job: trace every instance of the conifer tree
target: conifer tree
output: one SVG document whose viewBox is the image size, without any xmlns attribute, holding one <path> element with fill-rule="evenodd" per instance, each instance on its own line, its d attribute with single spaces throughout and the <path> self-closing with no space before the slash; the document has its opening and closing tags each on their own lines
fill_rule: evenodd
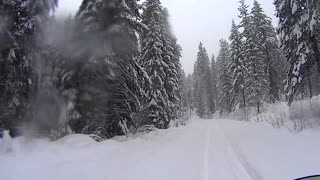
<svg viewBox="0 0 320 180">
<path fill-rule="evenodd" d="M 319 59 L 320 55 L 319 47 L 319 36 L 320 38 L 319 29 L 319 15 L 320 5 L 318 1 L 308 0 L 297 1 L 297 0 L 290 1 L 276 0 L 274 3 L 276 7 L 277 15 L 279 19 L 278 33 L 279 35 L 282 50 L 283 50 L 290 65 L 290 68 L 288 74 L 287 88 L 289 99 L 289 104 L 291 104 L 293 100 L 294 96 L 298 91 L 300 86 L 310 70 L 315 62 L 320 67 Z"/>
<path fill-rule="evenodd" d="M 216 60 L 215 59 L 214 55 L 212 55 L 211 62 L 211 67 L 210 65 L 211 71 L 211 88 L 212 86 L 211 93 L 212 97 L 211 98 L 211 109 L 212 113 L 215 113 L 217 111 L 218 103 L 217 97 L 218 93 L 217 85 L 218 85 L 217 68 Z"/>
<path fill-rule="evenodd" d="M 143 100 L 144 93 L 140 83 L 144 78 L 146 74 L 138 63 L 139 49 L 137 35 L 145 28 L 140 22 L 139 6 L 136 1 L 132 0 L 124 1 L 108 1 L 84 0 L 80 7 L 75 19 L 75 26 L 73 30 L 78 29 L 73 35 L 71 42 L 71 46 L 64 49 L 62 54 L 72 54 L 62 60 L 61 67 L 59 88 L 62 92 L 73 105 L 70 111 L 71 127 L 75 132 L 88 133 L 94 133 L 103 137 L 109 137 L 120 134 L 127 133 L 129 129 L 139 123 L 134 122 L 135 116 L 143 110 Z"/>
<path fill-rule="evenodd" d="M 142 23 L 148 27 L 148 31 L 145 31 L 141 39 L 142 43 L 141 59 L 142 65 L 150 77 L 151 84 L 146 84 L 145 90 L 147 95 L 148 111 L 148 116 L 150 123 L 154 125 L 159 128 L 167 128 L 169 124 L 170 120 L 169 108 L 170 106 L 169 96 L 165 87 L 166 79 L 167 78 L 165 70 L 169 69 L 169 66 L 165 60 L 164 53 L 165 55 L 164 48 L 163 36 L 161 28 L 162 24 L 162 8 L 161 4 L 159 0 L 147 0 L 145 3 L 145 9 L 142 15 Z"/>
<path fill-rule="evenodd" d="M 201 118 L 207 116 L 211 114 L 210 103 L 210 102 L 213 99 L 209 99 L 212 97 L 210 93 L 212 89 L 211 84 L 212 86 L 211 79 L 211 75 L 210 64 L 208 56 L 205 48 L 204 48 L 202 43 L 200 43 L 197 58 L 197 60 L 194 67 L 194 94 L 195 106 L 197 109 L 197 113 Z"/>
<path fill-rule="evenodd" d="M 217 58 L 218 79 L 218 102 L 219 112 L 221 115 L 225 113 L 230 113 L 232 109 L 231 104 L 231 91 L 230 93 L 232 86 L 232 79 L 228 66 L 230 63 L 230 54 L 229 45 L 227 41 L 222 39 L 221 41 L 220 39 L 220 47 L 219 54 Z"/>
<path fill-rule="evenodd" d="M 283 64 L 283 60 L 282 56 L 281 51 L 278 47 L 278 40 L 276 36 L 276 32 L 272 24 L 271 20 L 263 11 L 260 4 L 255 0 L 253 6 L 251 13 L 253 25 L 255 30 L 260 36 L 260 41 L 261 49 L 263 53 L 267 67 L 267 72 L 270 85 L 269 99 L 266 100 L 273 102 L 280 99 L 280 92 L 281 92 L 280 88 L 283 78 L 283 76 L 279 70 L 279 65 Z"/>
<path fill-rule="evenodd" d="M 261 15 L 261 11 L 260 7 L 256 6 L 253 7 L 252 12 L 248 15 L 248 7 L 243 0 L 241 0 L 239 9 L 241 21 L 240 26 L 244 30 L 241 34 L 244 42 L 242 48 L 243 58 L 243 62 L 246 72 L 244 76 L 244 84 L 246 88 L 245 92 L 245 96 L 247 99 L 246 104 L 251 107 L 256 107 L 259 114 L 263 102 L 270 98 L 270 89 L 269 72 L 265 50 L 264 46 L 265 42 L 263 40 L 263 33 L 260 28 L 261 24 L 265 23 L 261 17 L 258 17 Z"/>
<path fill-rule="evenodd" d="M 178 118 L 178 114 L 180 109 L 180 101 L 181 97 L 180 90 L 179 81 L 181 78 L 181 71 L 182 73 L 180 61 L 181 53 L 181 49 L 171 31 L 169 20 L 169 16 L 168 9 L 164 8 L 161 15 L 162 22 L 161 27 L 162 28 L 163 52 L 164 61 L 169 67 L 164 70 L 166 74 L 165 84 L 165 88 L 169 97 L 169 112 L 168 112 L 170 120 L 174 120 Z"/>
<path fill-rule="evenodd" d="M 244 77 L 246 72 L 245 67 L 243 56 L 242 47 L 243 43 L 240 32 L 239 31 L 239 27 L 234 23 L 236 22 L 232 21 L 232 25 L 231 32 L 229 39 L 231 43 L 230 44 L 230 63 L 228 67 L 231 74 L 233 80 L 232 85 L 231 96 L 232 94 L 231 103 L 234 110 L 239 104 L 241 108 L 246 108 L 246 104 L 245 83 L 244 85 L 245 80 Z"/>
<path fill-rule="evenodd" d="M 23 117 L 29 109 L 30 96 L 36 85 L 35 78 L 35 69 L 31 66 L 34 64 L 34 60 L 38 55 L 36 51 L 38 47 L 38 43 L 37 38 L 40 37 L 42 23 L 48 19 L 50 11 L 54 10 L 57 4 L 57 0 L 50 0 L 28 1 L 16 0 L 18 1 L 0 1 L 0 19 L 1 23 L 0 34 L 1 42 L 0 46 L 1 56 L 0 58 L 1 62 L 0 66 L 2 70 L 1 79 L 2 85 L 0 89 L 3 96 L 1 104 L 3 106 L 2 110 L 4 110 L 2 118 L 10 120 L 5 126 L 7 127 L 21 123 Z"/>
</svg>

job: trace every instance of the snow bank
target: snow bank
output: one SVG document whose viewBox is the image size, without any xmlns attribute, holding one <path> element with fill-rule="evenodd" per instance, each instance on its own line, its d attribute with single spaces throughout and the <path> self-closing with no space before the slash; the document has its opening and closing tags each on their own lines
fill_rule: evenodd
<svg viewBox="0 0 320 180">
<path fill-rule="evenodd" d="M 226 117 L 230 119 L 235 119 L 243 121 L 260 122 L 266 122 L 270 124 L 275 128 L 286 127 L 293 132 L 299 132 L 303 130 L 303 129 L 316 128 L 320 126 L 320 96 L 316 96 L 309 100 L 294 101 L 290 107 L 288 106 L 287 102 L 278 102 L 271 104 L 265 103 L 262 108 L 262 113 L 258 114 L 257 115 L 256 108 L 252 108 L 244 110 L 243 109 L 233 113 Z"/>
<path fill-rule="evenodd" d="M 320 156 L 318 155 L 320 150 L 320 131 L 313 129 L 307 129 L 297 134 L 292 133 L 285 128 L 274 128 L 265 122 L 258 123 L 224 120 L 219 123 L 232 145 L 234 149 L 241 161 L 243 161 L 244 165 L 248 164 L 252 166 L 249 169 L 250 172 L 259 174 L 262 178 L 260 179 L 271 180 L 290 180 L 311 175 L 320 174 Z"/>
<path fill-rule="evenodd" d="M 95 140 L 93 140 L 90 136 L 86 135 L 76 134 L 72 134 L 67 136 L 66 136 L 54 142 L 54 143 L 59 144 L 69 145 L 78 146 L 82 146 L 91 144 L 96 143 Z"/>
<path fill-rule="evenodd" d="M 289 115 L 289 119 L 295 124 L 296 130 L 300 131 L 306 128 L 308 128 L 319 127 L 320 123 L 320 96 L 315 96 L 317 97 L 314 97 L 310 100 L 297 101 L 292 104 L 290 108 Z"/>
<path fill-rule="evenodd" d="M 187 133 L 183 130 L 187 127 L 181 127 L 167 130 L 156 130 L 149 133 L 141 133 L 136 135 L 116 137 L 112 139 L 101 142 L 96 142 L 88 136 L 82 135 L 70 135 L 52 143 L 49 139 L 38 139 L 18 138 L 10 141 L 20 147 L 15 147 L 11 146 L 11 148 L 16 150 L 0 153 L 0 179 L 13 180 L 23 179 L 30 180 L 82 180 L 94 179 L 99 180 L 114 179 L 121 175 L 129 179 L 130 174 L 126 175 L 127 172 L 145 159 L 153 156 L 155 151 L 162 149 L 164 145 L 171 142 L 173 138 L 181 137 L 181 133 Z"/>
</svg>

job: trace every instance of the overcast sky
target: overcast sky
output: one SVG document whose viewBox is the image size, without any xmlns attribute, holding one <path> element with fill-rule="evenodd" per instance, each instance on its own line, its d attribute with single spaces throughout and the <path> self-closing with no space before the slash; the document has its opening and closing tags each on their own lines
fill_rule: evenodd
<svg viewBox="0 0 320 180">
<path fill-rule="evenodd" d="M 232 18 L 237 21 L 238 11 L 238 0 L 162 0 L 163 6 L 167 7 L 171 16 L 170 18 L 173 30 L 174 31 L 183 50 L 183 56 L 181 60 L 184 69 L 187 74 L 193 72 L 193 66 L 196 59 L 198 46 L 200 41 L 205 45 L 211 59 L 212 54 L 218 55 L 219 47 L 219 39 L 223 38 L 227 39 L 229 35 L 231 26 Z M 75 14 L 82 0 L 60 0 L 58 9 L 57 10 L 57 15 L 66 14 Z M 276 19 L 274 16 L 275 12 L 275 8 L 273 4 L 273 0 L 257 0 L 262 4 L 262 8 L 264 9 L 266 14 L 274 19 L 273 23 L 276 27 Z M 246 0 L 246 4 L 253 5 L 253 0 Z"/>
</svg>

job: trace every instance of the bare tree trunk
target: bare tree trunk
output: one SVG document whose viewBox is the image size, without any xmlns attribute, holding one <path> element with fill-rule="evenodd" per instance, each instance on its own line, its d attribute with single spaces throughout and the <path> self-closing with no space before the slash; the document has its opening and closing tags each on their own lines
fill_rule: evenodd
<svg viewBox="0 0 320 180">
<path fill-rule="evenodd" d="M 313 96 L 313 92 L 312 87 L 311 76 L 310 69 L 309 71 L 308 80 L 308 84 L 309 94 L 310 100 Z"/>
<path fill-rule="evenodd" d="M 246 101 L 245 96 L 245 92 L 244 88 L 242 88 L 242 92 L 243 104 L 243 108 L 246 108 Z"/>
</svg>

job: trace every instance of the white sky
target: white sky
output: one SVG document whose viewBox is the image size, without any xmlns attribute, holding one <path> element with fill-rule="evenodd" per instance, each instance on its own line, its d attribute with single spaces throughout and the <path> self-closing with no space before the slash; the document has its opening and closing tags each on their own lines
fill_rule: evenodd
<svg viewBox="0 0 320 180">
<path fill-rule="evenodd" d="M 181 62 L 186 73 L 192 73 L 197 54 L 197 49 L 200 41 L 203 42 L 211 58 L 213 52 L 217 56 L 219 49 L 219 39 L 223 38 L 227 39 L 229 37 L 232 19 L 236 20 L 239 13 L 237 9 L 239 5 L 237 0 L 162 0 L 163 6 L 168 8 L 171 16 L 171 23 L 174 31 L 183 50 L 183 55 Z M 75 14 L 82 0 L 60 0 L 58 8 L 56 12 L 58 16 L 62 14 Z M 258 0 L 268 16 L 274 19 L 274 24 L 276 27 L 275 8 L 273 4 L 273 0 Z M 253 5 L 253 0 L 246 0 L 246 4 Z"/>
</svg>

